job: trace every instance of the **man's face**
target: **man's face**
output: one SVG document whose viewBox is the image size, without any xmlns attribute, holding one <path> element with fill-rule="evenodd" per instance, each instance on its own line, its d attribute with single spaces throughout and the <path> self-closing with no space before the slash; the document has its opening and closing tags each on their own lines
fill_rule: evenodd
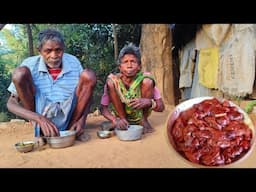
<svg viewBox="0 0 256 192">
<path fill-rule="evenodd" d="M 121 73 L 127 77 L 135 77 L 137 73 L 141 68 L 141 66 L 138 62 L 136 57 L 132 54 L 126 54 L 121 60 L 121 64 L 119 65 L 119 69 Z"/>
<path fill-rule="evenodd" d="M 64 52 L 63 48 L 59 42 L 49 40 L 45 42 L 45 43 L 39 51 L 43 58 L 46 65 L 50 67 L 51 68 L 59 68 L 61 65 L 62 61 L 62 57 Z"/>
</svg>

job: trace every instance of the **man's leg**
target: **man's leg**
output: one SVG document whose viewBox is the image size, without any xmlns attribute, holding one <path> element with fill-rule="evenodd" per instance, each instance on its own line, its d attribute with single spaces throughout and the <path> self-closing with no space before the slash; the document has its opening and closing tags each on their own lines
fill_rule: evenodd
<svg viewBox="0 0 256 192">
<path fill-rule="evenodd" d="M 24 108 L 25 108 L 31 111 L 35 111 L 35 102 L 34 97 L 35 93 L 35 89 L 33 85 L 32 76 L 30 70 L 26 66 L 22 66 L 15 69 L 13 73 L 12 80 L 16 88 L 17 92 L 19 96 L 20 101 Z"/>
<path fill-rule="evenodd" d="M 77 100 L 76 105 L 69 124 L 68 128 L 72 127 L 73 124 L 78 121 L 82 119 L 84 122 L 80 122 L 84 124 L 87 116 L 90 110 L 90 103 L 91 105 L 93 91 L 96 84 L 96 77 L 95 73 L 92 70 L 86 69 L 81 73 L 79 82 L 76 90 L 76 94 Z"/>
<path fill-rule="evenodd" d="M 152 99 L 153 98 L 153 94 L 154 84 L 153 80 L 152 80 L 148 78 L 144 78 L 141 85 L 141 97 L 144 98 Z M 148 117 L 150 114 L 150 107 L 148 107 L 143 109 L 143 118 L 141 124 L 144 128 L 144 133 L 149 133 L 154 131 L 154 130 L 148 121 Z"/>
<path fill-rule="evenodd" d="M 20 66 L 22 67 L 17 67 L 14 71 L 12 76 L 12 80 L 16 88 L 17 92 L 19 96 L 20 102 L 23 106 L 25 108 L 31 111 L 35 111 L 35 87 L 34 87 L 31 73 L 28 67 L 24 66 Z M 40 129 L 38 128 L 36 128 L 36 124 L 32 122 L 35 129 L 35 141 L 38 145 L 38 147 L 43 145 L 46 142 L 41 138 L 40 137 Z"/>
<path fill-rule="evenodd" d="M 87 106 L 86 107 L 86 108 L 84 112 L 84 117 L 81 119 L 79 120 L 81 120 L 85 123 L 83 123 L 83 128 L 81 132 L 82 133 L 75 138 L 80 141 L 81 141 L 85 142 L 83 141 L 88 141 L 90 138 L 89 134 L 84 132 L 85 125 L 86 123 L 88 113 L 89 115 L 91 105 L 92 105 L 93 100 L 92 97 L 91 97 Z"/>
</svg>

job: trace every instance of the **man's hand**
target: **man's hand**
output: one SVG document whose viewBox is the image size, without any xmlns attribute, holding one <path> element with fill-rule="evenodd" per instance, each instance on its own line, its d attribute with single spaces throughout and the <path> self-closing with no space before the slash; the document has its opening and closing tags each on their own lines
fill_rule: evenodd
<svg viewBox="0 0 256 192">
<path fill-rule="evenodd" d="M 51 136 L 59 136 L 59 132 L 58 129 L 53 122 L 52 122 L 47 118 L 43 116 L 40 116 L 39 121 L 37 123 L 39 124 L 40 128 L 42 131 L 44 136 L 50 137 Z"/>
<path fill-rule="evenodd" d="M 70 129 L 71 130 L 77 131 L 76 132 L 76 136 L 79 136 L 83 134 L 84 132 L 85 120 L 82 116 L 79 120 L 80 121 L 75 122 Z"/>
</svg>

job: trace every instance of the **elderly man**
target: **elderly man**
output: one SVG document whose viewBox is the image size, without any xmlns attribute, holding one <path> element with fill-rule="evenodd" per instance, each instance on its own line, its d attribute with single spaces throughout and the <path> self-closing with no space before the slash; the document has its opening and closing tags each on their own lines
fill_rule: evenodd
<svg viewBox="0 0 256 192">
<path fill-rule="evenodd" d="M 92 94 L 96 83 L 96 77 L 94 72 L 88 69 L 83 70 L 80 62 L 75 56 L 65 53 L 64 52 L 65 45 L 63 36 L 60 32 L 51 29 L 47 29 L 40 32 L 38 37 L 39 43 L 38 47 L 39 55 L 27 58 L 13 71 L 12 82 L 8 88 L 11 93 L 10 97 L 7 103 L 7 107 L 9 111 L 25 119 L 32 121 L 35 126 L 35 137 L 48 136 L 59 136 L 59 131 L 68 130 L 75 130 L 78 138 L 83 135 L 85 122 L 90 107 Z"/>
</svg>

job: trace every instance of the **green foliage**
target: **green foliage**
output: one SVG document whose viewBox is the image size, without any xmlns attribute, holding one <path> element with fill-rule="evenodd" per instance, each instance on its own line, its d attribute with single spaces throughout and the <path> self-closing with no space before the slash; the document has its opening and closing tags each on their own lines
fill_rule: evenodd
<svg viewBox="0 0 256 192">
<path fill-rule="evenodd" d="M 53 28 L 58 30 L 63 33 L 65 40 L 66 48 L 65 52 L 69 53 L 78 57 L 84 68 L 90 68 L 96 72 L 97 82 L 93 97 L 94 99 L 94 103 L 92 107 L 93 110 L 99 106 L 101 96 L 103 93 L 103 88 L 106 78 L 109 73 L 117 70 L 114 58 L 114 41 L 112 28 L 112 24 L 31 24 L 32 30 L 35 54 L 37 51 L 37 36 L 39 31 L 48 28 Z M 8 47 L 11 52 L 1 57 L 4 68 L 3 74 L 7 75 L 5 80 L 0 79 L 1 90 L 7 90 L 6 89 L 10 82 L 10 72 L 24 59 L 29 55 L 28 44 L 28 40 L 26 26 L 21 24 L 14 24 L 14 31 L 4 30 L 4 35 L 8 43 Z M 132 42 L 138 45 L 140 37 L 140 29 L 141 25 L 134 24 L 132 25 L 128 24 L 122 25 L 117 24 L 118 41 L 119 50 L 128 42 Z M 7 97 L 7 92 L 4 91 L 4 95 L 0 95 L 1 102 L 0 104 L 5 104 Z M 4 108 L 0 110 L 7 110 Z"/>
<path fill-rule="evenodd" d="M 2 120 L 6 120 L 6 118 L 10 118 L 15 116 L 9 112 L 8 111 L 6 106 L 7 100 L 9 97 L 9 92 L 7 91 L 7 87 L 8 87 L 11 81 L 11 73 L 14 68 L 27 56 L 26 53 L 27 49 L 26 48 L 26 44 L 24 38 L 24 34 L 17 32 L 20 30 L 17 30 L 20 26 L 17 25 L 15 29 L 13 30 L 14 31 L 5 29 L 1 30 L 1 34 L 5 39 L 5 49 L 9 51 L 0 53 L 0 91 L 1 89 L 0 96 L 0 108 L 1 116 Z"/>
<path fill-rule="evenodd" d="M 10 70 L 19 65 L 22 61 L 22 60 L 28 56 L 28 41 L 26 35 L 25 28 L 23 25 L 19 24 L 18 25 L 14 25 L 13 24 L 14 28 L 13 30 L 9 30 L 5 29 L 1 31 L 3 31 L 3 35 L 5 38 L 7 43 L 6 47 L 7 46 L 10 50 L 9 54 L 5 54 L 5 58 L 9 60 L 8 66 Z"/>
<path fill-rule="evenodd" d="M 64 33 L 66 41 L 66 50 L 71 53 L 77 56 L 80 60 L 82 64 L 85 68 L 89 68 L 95 71 L 99 79 L 103 80 L 106 78 L 106 74 L 113 68 L 114 62 L 113 39 L 111 35 L 112 31 L 111 25 L 103 24 L 83 24 L 85 25 L 77 24 L 73 24 L 68 26 L 64 29 Z"/>
<path fill-rule="evenodd" d="M 127 44 L 131 42 L 138 46 L 139 46 L 141 34 L 141 24 L 124 24 L 120 25 L 116 25 L 118 40 L 118 50 L 121 50 L 122 47 Z"/>
<path fill-rule="evenodd" d="M 10 120 L 10 119 L 7 114 L 6 112 L 0 112 L 0 122 L 6 122 Z"/>
<path fill-rule="evenodd" d="M 252 100 L 254 101 L 249 101 L 246 105 L 244 110 L 245 110 L 246 113 L 248 113 L 252 112 L 253 108 L 256 104 L 256 100 Z"/>
<path fill-rule="evenodd" d="M 6 103 L 8 98 L 8 93 L 7 88 L 10 82 L 10 76 L 5 66 L 6 66 L 6 63 L 8 63 L 8 60 L 4 59 L 0 56 L 0 91 L 0 112 L 4 112 L 7 111 Z"/>
</svg>

